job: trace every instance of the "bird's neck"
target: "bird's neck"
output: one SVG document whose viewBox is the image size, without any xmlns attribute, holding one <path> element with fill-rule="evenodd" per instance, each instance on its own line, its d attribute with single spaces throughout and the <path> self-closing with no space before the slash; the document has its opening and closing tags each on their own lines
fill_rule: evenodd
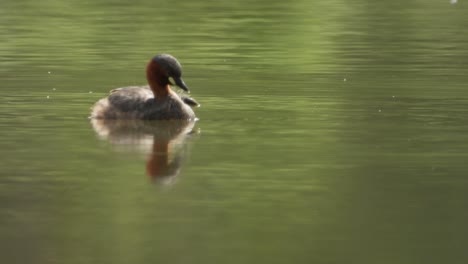
<svg viewBox="0 0 468 264">
<path fill-rule="evenodd" d="M 168 96 L 170 92 L 170 87 L 168 84 L 164 86 L 158 84 L 150 81 L 148 81 L 150 88 L 156 98 L 162 98 Z"/>
<path fill-rule="evenodd" d="M 167 96 L 170 92 L 170 87 L 169 82 L 167 78 L 163 73 L 159 66 L 153 61 L 150 61 L 147 66 L 146 71 L 146 75 L 148 83 L 155 97 L 157 97 L 161 98 Z"/>
</svg>

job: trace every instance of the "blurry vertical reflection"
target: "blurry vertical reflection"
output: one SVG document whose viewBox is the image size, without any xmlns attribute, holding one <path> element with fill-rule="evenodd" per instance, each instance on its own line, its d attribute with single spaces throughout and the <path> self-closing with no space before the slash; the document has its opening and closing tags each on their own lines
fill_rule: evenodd
<svg viewBox="0 0 468 264">
<path fill-rule="evenodd" d="M 191 137 L 200 133 L 194 129 L 196 121 L 192 120 L 149 121 L 137 120 L 114 120 L 92 119 L 91 123 L 95 131 L 100 138 L 109 142 L 120 150 L 130 153 L 137 152 L 147 154 L 147 158 L 145 170 L 150 179 L 156 183 L 166 185 L 173 184 L 180 172 L 184 162 L 188 154 L 188 148 L 187 143 Z"/>
</svg>

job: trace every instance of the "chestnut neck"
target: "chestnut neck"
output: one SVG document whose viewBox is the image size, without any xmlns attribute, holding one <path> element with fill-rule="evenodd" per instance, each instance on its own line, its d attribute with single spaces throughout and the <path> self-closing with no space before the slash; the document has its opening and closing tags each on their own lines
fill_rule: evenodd
<svg viewBox="0 0 468 264">
<path fill-rule="evenodd" d="M 146 75 L 148 83 L 155 97 L 159 98 L 168 96 L 170 90 L 169 81 L 168 79 L 161 68 L 155 61 L 151 60 L 148 64 L 146 70 Z"/>
</svg>

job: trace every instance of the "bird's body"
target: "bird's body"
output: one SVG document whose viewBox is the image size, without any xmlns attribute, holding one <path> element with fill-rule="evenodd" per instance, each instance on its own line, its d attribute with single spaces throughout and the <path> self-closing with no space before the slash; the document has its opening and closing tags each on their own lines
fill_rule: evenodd
<svg viewBox="0 0 468 264">
<path fill-rule="evenodd" d="M 104 119 L 136 119 L 151 120 L 192 119 L 196 118 L 195 114 L 191 107 L 199 105 L 193 98 L 185 96 L 181 96 L 175 92 L 170 88 L 170 77 L 174 80 L 176 85 L 187 91 L 187 87 L 181 78 L 181 67 L 175 58 L 169 55 L 163 54 L 154 57 L 148 64 L 146 72 L 149 86 L 139 86 L 118 88 L 111 91 L 109 96 L 100 100 L 92 107 L 91 118 Z"/>
</svg>

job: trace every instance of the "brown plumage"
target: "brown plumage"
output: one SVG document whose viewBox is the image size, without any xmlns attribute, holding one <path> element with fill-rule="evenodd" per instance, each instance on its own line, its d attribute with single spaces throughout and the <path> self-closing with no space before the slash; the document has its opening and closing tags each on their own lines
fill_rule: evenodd
<svg viewBox="0 0 468 264">
<path fill-rule="evenodd" d="M 161 54 L 154 57 L 148 64 L 146 70 L 147 79 L 149 86 L 145 86 L 125 87 L 112 90 L 109 96 L 100 100 L 92 107 L 91 118 L 104 119 L 133 119 L 156 120 L 185 119 L 196 119 L 195 114 L 191 107 L 200 106 L 193 98 L 175 93 L 169 86 L 174 84 L 188 92 L 188 88 L 181 78 L 182 72 L 181 65 L 173 56 L 166 54 Z M 171 83 L 170 78 L 174 79 L 174 83 Z"/>
</svg>

